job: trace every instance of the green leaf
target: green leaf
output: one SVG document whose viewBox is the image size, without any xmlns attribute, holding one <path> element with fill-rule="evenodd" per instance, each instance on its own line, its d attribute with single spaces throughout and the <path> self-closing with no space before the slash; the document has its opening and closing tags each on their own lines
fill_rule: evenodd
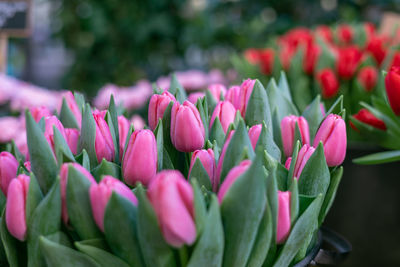
<svg viewBox="0 0 400 267">
<path fill-rule="evenodd" d="M 281 161 L 281 152 L 279 148 L 275 143 L 271 134 L 272 130 L 270 131 L 267 130 L 267 126 L 264 122 L 262 125 L 262 130 L 260 134 L 259 138 L 257 142 L 256 147 L 260 146 L 265 150 L 274 158 L 279 162 Z"/>
<path fill-rule="evenodd" d="M 321 193 L 324 197 L 329 186 L 330 180 L 330 175 L 328 167 L 326 163 L 323 147 L 322 143 L 320 143 L 305 165 L 301 173 L 300 177 L 298 181 L 299 193 L 306 195 L 315 196 Z"/>
<path fill-rule="evenodd" d="M 129 267 L 129 265 L 119 258 L 110 253 L 106 251 L 93 246 L 87 245 L 81 242 L 75 242 L 75 245 L 79 251 L 86 254 L 99 264 L 99 266 L 106 267 L 112 266 Z"/>
<path fill-rule="evenodd" d="M 264 151 L 259 150 L 256 157 L 248 170 L 235 181 L 225 195 L 221 205 L 221 212 L 225 233 L 225 246 L 223 266 L 234 266 L 238 267 L 245 266 L 249 258 L 257 236 L 257 232 L 261 221 L 264 214 L 264 210 L 266 205 L 266 193 L 265 184 L 266 174 L 262 164 Z"/>
<path fill-rule="evenodd" d="M 107 242 L 115 255 L 121 258 L 132 266 L 144 266 L 142 257 L 141 256 L 140 248 L 138 240 L 137 225 L 137 208 L 127 199 L 113 192 L 111 197 L 106 207 L 104 218 L 104 231 Z"/>
<path fill-rule="evenodd" d="M 210 191 L 212 191 L 212 186 L 210 178 L 208 174 L 200 160 L 197 158 L 191 170 L 189 177 L 189 181 L 191 181 L 195 178 L 198 182 L 200 186 L 205 186 L 206 189 Z"/>
<path fill-rule="evenodd" d="M 315 224 L 322 202 L 323 196 L 319 195 L 299 218 L 293 228 L 276 261 L 273 266 L 276 267 L 289 266 L 292 261 L 302 246 L 309 235 L 313 234 L 314 230 L 313 224 Z"/>
<path fill-rule="evenodd" d="M 162 120 L 160 119 L 154 131 L 154 134 L 156 138 L 157 148 L 157 171 L 160 172 L 163 168 L 163 154 L 164 148 L 163 133 L 163 129 Z"/>
<path fill-rule="evenodd" d="M 75 169 L 71 164 L 68 168 L 68 177 L 66 189 L 66 194 L 67 206 L 69 221 L 79 236 L 82 240 L 95 238 L 101 236 L 101 233 L 98 228 L 94 221 L 92 214 L 92 209 L 89 197 L 89 190 L 91 183 L 87 177 L 79 171 Z"/>
<path fill-rule="evenodd" d="M 167 245 L 161 233 L 160 227 L 155 213 L 150 203 L 145 194 L 144 190 L 140 184 L 137 188 L 138 206 L 138 211 L 137 215 L 138 221 L 138 237 L 144 260 L 146 266 L 158 267 L 165 266 L 170 266 L 172 267 L 176 265 L 172 249 Z"/>
<path fill-rule="evenodd" d="M 77 92 L 74 92 L 74 97 L 79 109 L 80 109 L 81 113 L 83 113 L 83 110 L 85 105 L 85 101 L 84 97 L 81 93 Z"/>
<path fill-rule="evenodd" d="M 216 117 L 212 126 L 210 130 L 210 133 L 209 140 L 214 141 L 216 141 L 219 147 L 222 147 L 224 143 L 225 137 L 226 135 L 222 127 L 219 117 Z"/>
<path fill-rule="evenodd" d="M 293 179 L 293 181 L 291 184 L 290 190 L 291 194 L 290 213 L 291 221 L 291 225 L 294 225 L 295 221 L 296 221 L 299 214 L 299 199 L 298 184 L 297 179 Z"/>
<path fill-rule="evenodd" d="M 70 248 L 66 246 L 61 245 L 51 241 L 45 237 L 41 236 L 40 239 L 40 247 L 43 254 L 45 258 L 48 267 L 57 267 L 61 266 L 66 267 L 101 267 L 96 262 L 89 257 L 84 254 Z"/>
<path fill-rule="evenodd" d="M 307 121 L 309 126 L 310 136 L 310 142 L 312 145 L 314 137 L 324 116 L 322 113 L 321 109 L 320 96 L 318 95 L 313 101 L 304 111 L 302 115 Z"/>
<path fill-rule="evenodd" d="M 63 137 L 59 130 L 53 125 L 54 140 L 55 152 L 59 166 L 60 166 L 65 162 L 75 162 L 75 159 L 66 141 Z"/>
<path fill-rule="evenodd" d="M 359 164 L 369 165 L 372 164 L 379 164 L 400 161 L 400 150 L 395 150 L 397 151 L 388 151 L 372 154 L 354 159 L 353 160 L 354 163 Z"/>
<path fill-rule="evenodd" d="M 248 126 L 251 126 L 265 122 L 268 130 L 270 130 L 272 134 L 272 124 L 270 106 L 268 101 L 268 97 L 265 89 L 261 83 L 257 79 L 253 88 L 252 93 L 248 101 L 248 103 L 245 116 L 245 120 Z"/>
<path fill-rule="evenodd" d="M 79 143 L 79 150 L 77 151 L 83 151 L 81 150 L 85 149 L 89 157 L 90 161 L 90 165 L 93 167 L 97 165 L 98 163 L 95 148 L 96 128 L 96 124 L 94 120 L 92 112 L 89 104 L 86 104 L 86 105 L 83 112 L 81 133 Z"/>
<path fill-rule="evenodd" d="M 100 181 L 103 175 L 110 175 L 118 179 L 121 179 L 121 167 L 118 165 L 112 162 L 110 162 L 103 158 L 100 164 L 92 170 L 92 174 L 98 182 L 99 181 Z"/>
<path fill-rule="evenodd" d="M 208 140 L 209 138 L 209 124 L 208 115 L 208 111 L 209 110 L 205 109 L 209 107 L 204 107 L 203 103 L 205 102 L 206 104 L 206 100 L 205 98 L 201 98 L 197 100 L 196 107 L 198 110 L 202 121 L 204 126 L 205 134 L 205 140 Z"/>
<path fill-rule="evenodd" d="M 72 244 L 68 237 L 64 232 L 58 231 L 56 232 L 46 236 L 47 239 L 58 244 L 73 248 L 72 247 Z"/>
<path fill-rule="evenodd" d="M 42 252 L 39 247 L 39 237 L 42 235 L 46 235 L 54 233 L 60 230 L 61 224 L 61 197 L 60 190 L 59 179 L 56 180 L 49 192 L 36 208 L 31 217 L 28 227 L 27 239 L 28 255 L 28 267 L 44 266 L 44 260 Z"/>
<path fill-rule="evenodd" d="M 120 157 L 119 152 L 120 143 L 119 136 L 118 119 L 118 115 L 113 95 L 111 95 L 109 103 L 109 107 L 108 109 L 109 115 L 107 119 L 107 123 L 110 125 L 111 123 L 113 127 L 110 127 L 110 132 L 112 133 L 113 137 L 114 146 L 115 152 L 115 161 L 118 165 Z"/>
<path fill-rule="evenodd" d="M 117 142 L 117 138 L 114 126 L 110 113 L 109 114 L 108 110 L 105 116 L 105 121 L 106 121 L 110 131 L 114 147 L 114 160 L 118 165 L 119 163 L 119 145 Z"/>
<path fill-rule="evenodd" d="M 205 98 L 207 102 L 208 106 L 208 114 L 212 114 L 217 104 L 217 102 L 216 100 L 209 90 L 206 90 L 205 93 Z"/>
<path fill-rule="evenodd" d="M 60 112 L 60 120 L 64 127 L 69 128 L 74 128 L 78 129 L 80 128 L 78 123 L 75 117 L 70 108 L 69 108 L 67 103 L 65 97 L 63 97 L 62 104 Z"/>
<path fill-rule="evenodd" d="M 25 162 L 25 156 L 23 155 L 22 154 L 16 145 L 14 140 L 11 140 L 11 146 L 10 153 L 14 155 L 18 162 Z"/>
<path fill-rule="evenodd" d="M 26 221 L 29 226 L 34 212 L 36 208 L 39 204 L 43 198 L 43 195 L 41 191 L 38 183 L 34 174 L 32 172 L 30 175 L 30 180 L 28 193 L 26 203 Z"/>
<path fill-rule="evenodd" d="M 192 180 L 191 182 L 193 190 L 194 200 L 195 221 L 196 223 L 197 236 L 198 236 L 202 233 L 204 226 L 206 222 L 206 214 L 207 216 L 206 204 L 204 200 L 204 198 L 198 184 L 196 180 Z"/>
<path fill-rule="evenodd" d="M 224 246 L 224 234 L 223 227 L 219 210 L 219 205 L 216 196 L 212 195 L 210 207 L 208 212 L 207 217 L 203 231 L 194 248 L 187 266 L 190 267 L 201 267 L 205 266 L 210 267 L 220 267 L 222 263 L 223 252 Z"/>
<path fill-rule="evenodd" d="M 83 149 L 81 153 L 75 157 L 75 161 L 79 163 L 81 165 L 87 170 L 90 172 L 91 168 L 90 167 L 90 160 L 88 155 L 85 149 Z"/>
<path fill-rule="evenodd" d="M 284 71 L 281 71 L 280 74 L 280 76 L 278 84 L 279 89 L 284 93 L 285 97 L 287 97 L 291 102 L 292 100 L 292 99 L 289 86 L 288 83 L 286 75 Z"/>
<path fill-rule="evenodd" d="M 326 113 L 326 117 L 327 116 L 330 114 L 338 114 L 342 111 L 344 107 L 343 106 L 343 95 L 342 95 L 337 98 L 337 99 L 334 103 Z"/>
<path fill-rule="evenodd" d="M 32 117 L 32 116 L 28 110 L 25 117 L 26 121 L 27 137 L 27 143 L 28 145 L 31 164 L 32 171 L 34 172 L 36 176 L 42 191 L 45 195 L 48 192 L 53 183 L 56 178 L 58 171 L 57 163 L 52 150 L 47 141 L 42 131 L 39 126 Z"/>
<path fill-rule="evenodd" d="M 332 172 L 330 184 L 324 200 L 322 204 L 321 210 L 319 216 L 319 222 L 318 226 L 322 224 L 334 201 L 339 184 L 343 175 L 343 167 L 341 166 Z"/>
<path fill-rule="evenodd" d="M 170 87 L 168 90 L 172 95 L 174 95 L 179 102 L 182 103 L 187 99 L 187 96 L 185 90 L 179 82 L 175 74 L 173 74 L 171 78 Z"/>
</svg>

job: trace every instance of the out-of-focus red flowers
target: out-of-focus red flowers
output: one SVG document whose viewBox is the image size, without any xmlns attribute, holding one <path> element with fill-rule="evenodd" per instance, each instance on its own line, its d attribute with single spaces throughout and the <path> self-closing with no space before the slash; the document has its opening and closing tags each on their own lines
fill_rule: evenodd
<svg viewBox="0 0 400 267">
<path fill-rule="evenodd" d="M 337 29 L 337 37 L 340 43 L 344 44 L 348 44 L 353 41 L 353 31 L 352 27 L 346 24 L 341 24 Z"/>
<path fill-rule="evenodd" d="M 376 117 L 370 112 L 366 109 L 362 109 L 356 114 L 352 116 L 359 121 L 364 123 L 381 130 L 386 130 L 386 126 L 384 122 Z M 356 127 L 351 121 L 350 124 L 350 125 L 354 130 L 359 131 Z"/>
<path fill-rule="evenodd" d="M 378 74 L 377 69 L 371 66 L 365 66 L 367 67 L 363 67 L 358 74 L 357 78 L 359 82 L 362 86 L 365 91 L 370 92 L 373 90 L 377 83 L 378 78 Z"/>
<path fill-rule="evenodd" d="M 358 67 L 362 57 L 362 52 L 355 46 L 350 46 L 348 47 L 342 48 L 338 50 L 338 58 L 336 68 L 337 68 L 337 72 L 340 78 L 347 80 L 352 78 L 354 75 Z"/>
<path fill-rule="evenodd" d="M 391 107 L 394 112 L 396 115 L 400 115 L 400 67 L 398 66 L 393 66 L 387 74 L 385 78 L 385 83 L 387 96 Z"/>
<path fill-rule="evenodd" d="M 317 78 L 316 78 L 321 88 L 322 92 L 322 96 L 325 98 L 331 98 L 337 95 L 340 85 L 338 80 L 333 70 L 329 69 L 324 69 L 317 73 Z"/>
</svg>

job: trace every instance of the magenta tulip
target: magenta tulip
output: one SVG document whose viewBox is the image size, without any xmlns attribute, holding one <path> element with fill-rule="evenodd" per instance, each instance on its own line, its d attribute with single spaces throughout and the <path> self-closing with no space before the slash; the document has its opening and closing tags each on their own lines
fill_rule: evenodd
<svg viewBox="0 0 400 267">
<path fill-rule="evenodd" d="M 302 144 L 309 144 L 310 140 L 309 127 L 306 119 L 301 116 L 299 117 L 292 115 L 283 118 L 281 122 L 281 131 L 283 147 L 284 152 L 287 157 L 291 156 L 293 151 L 296 125 L 297 124 L 300 132 Z"/>
<path fill-rule="evenodd" d="M 69 217 L 68 216 L 67 204 L 66 195 L 68 176 L 68 172 L 69 166 L 71 166 L 76 170 L 82 174 L 91 184 L 96 183 L 95 179 L 93 177 L 88 170 L 87 170 L 82 166 L 77 163 L 65 163 L 61 166 L 60 173 L 60 189 L 61 193 L 62 209 L 62 218 L 65 224 L 68 224 Z"/>
<path fill-rule="evenodd" d="M 216 102 L 219 102 L 221 100 L 221 96 L 224 97 L 226 93 L 226 87 L 222 84 L 212 84 L 208 86 L 208 89 L 211 94 L 214 98 Z"/>
<path fill-rule="evenodd" d="M 78 106 L 74 96 L 71 91 L 69 91 L 65 93 L 64 92 L 63 96 L 66 101 L 66 103 L 69 108 L 74 116 L 79 127 L 81 127 L 81 124 L 82 116 L 80 108 Z"/>
<path fill-rule="evenodd" d="M 27 228 L 26 217 L 26 202 L 29 189 L 30 177 L 21 173 L 17 178 L 12 180 L 8 188 L 8 194 L 6 206 L 6 219 L 5 217 L 7 227 L 10 234 L 19 240 L 24 241 L 26 237 Z"/>
<path fill-rule="evenodd" d="M 347 140 L 346 131 L 346 125 L 343 119 L 339 115 L 333 114 L 329 114 L 323 122 L 318 130 L 314 140 L 314 147 L 318 146 L 319 142 L 323 142 L 324 151 L 327 163 L 329 167 L 341 165 L 340 164 L 344 161 L 346 153 Z"/>
<path fill-rule="evenodd" d="M 149 103 L 148 114 L 148 121 L 150 129 L 154 130 L 156 127 L 158 123 L 159 119 L 162 119 L 165 111 L 168 106 L 171 102 L 176 102 L 175 98 L 172 94 L 167 91 L 166 91 L 161 94 L 162 95 L 154 94 L 151 98 Z"/>
<path fill-rule="evenodd" d="M 114 192 L 125 198 L 130 201 L 133 205 L 137 206 L 137 201 L 136 197 L 130 189 L 123 183 L 117 179 L 111 176 L 104 176 L 99 184 L 93 183 L 90 188 L 89 191 L 90 198 L 93 216 L 96 223 L 99 228 L 104 232 L 104 216 L 106 207 L 109 200 L 113 192 Z"/>
<path fill-rule="evenodd" d="M 207 173 L 210 179 L 213 188 L 214 188 L 215 180 L 216 168 L 216 164 L 214 156 L 214 153 L 212 149 L 206 149 L 208 150 L 202 149 L 204 150 L 197 150 L 192 154 L 189 172 L 188 176 L 190 176 L 191 170 L 197 159 L 199 159 Z"/>
<path fill-rule="evenodd" d="M 19 164 L 15 157 L 10 153 L 5 151 L 4 151 L 0 153 L 0 187 L 5 196 L 7 197 L 7 193 L 8 187 L 12 179 L 16 177 L 17 175 L 18 168 Z"/>
<path fill-rule="evenodd" d="M 66 140 L 69 147 L 72 153 L 75 155 L 77 154 L 78 145 L 79 137 L 79 130 L 78 130 L 74 128 L 66 128 L 65 130 Z"/>
<path fill-rule="evenodd" d="M 239 110 L 240 106 L 240 86 L 233 86 L 226 92 L 225 96 L 225 100 L 230 101 L 237 110 Z"/>
<path fill-rule="evenodd" d="M 118 121 L 119 139 L 119 149 L 120 155 L 119 153 L 120 159 L 121 161 L 122 159 L 126 141 L 129 131 L 130 127 L 130 123 L 128 120 L 128 119 L 121 115 L 122 116 L 118 116 Z"/>
<path fill-rule="evenodd" d="M 314 152 L 315 148 L 306 144 L 299 150 L 297 157 L 294 168 L 293 177 L 297 178 L 298 180 L 304 167 L 308 160 Z M 292 163 L 292 157 L 289 157 L 285 163 L 285 167 L 289 170 Z"/>
<path fill-rule="evenodd" d="M 194 210 L 193 191 L 190 185 L 179 171 L 173 170 L 166 170 L 157 174 L 155 178 L 151 183 L 148 190 L 148 196 L 151 203 L 157 216 L 162 233 L 167 243 L 174 247 L 180 247 L 185 244 L 192 245 L 196 238 L 196 227 L 194 219 Z"/>
<path fill-rule="evenodd" d="M 291 211 L 290 207 L 291 197 L 291 192 L 289 191 L 284 192 L 280 191 L 278 191 L 278 212 L 277 229 L 277 233 L 276 240 L 277 244 L 281 244 L 284 243 L 289 235 L 291 226 L 291 219 L 290 215 Z"/>
<path fill-rule="evenodd" d="M 36 122 L 38 122 L 42 119 L 40 118 L 45 118 L 51 116 L 52 114 L 50 110 L 47 107 L 43 106 L 37 106 L 39 107 L 34 107 L 30 109 L 32 116 Z"/>
<path fill-rule="evenodd" d="M 60 132 L 65 141 L 66 140 L 67 140 L 64 127 L 57 117 L 55 116 L 50 116 L 45 118 L 45 130 L 44 135 L 47 141 L 51 147 L 54 153 L 55 149 L 54 138 L 54 135 L 53 126 L 55 126 Z"/>
<path fill-rule="evenodd" d="M 170 132 L 171 140 L 173 144 L 178 151 L 185 152 L 191 152 L 200 149 L 204 146 L 205 138 L 205 132 L 203 124 L 199 112 L 195 106 L 191 103 L 189 101 L 185 101 L 182 105 L 176 102 L 172 108 L 171 117 L 171 128 Z"/>
<path fill-rule="evenodd" d="M 262 124 L 258 124 L 253 126 L 249 129 L 248 134 L 253 148 L 254 150 L 256 146 L 260 135 L 262 130 Z"/>
<path fill-rule="evenodd" d="M 222 203 L 224 197 L 227 192 L 232 185 L 243 173 L 247 171 L 251 164 L 251 160 L 244 160 L 237 166 L 236 166 L 230 170 L 225 179 L 221 185 L 220 189 L 219 189 L 217 197 L 218 197 L 219 203 Z"/>
<path fill-rule="evenodd" d="M 98 111 L 94 111 L 93 116 L 95 121 L 96 127 L 95 146 L 96 156 L 99 163 L 101 162 L 103 158 L 109 161 L 113 161 L 115 155 L 115 151 L 111 133 L 109 127 L 104 118 L 106 112 Z"/>
<path fill-rule="evenodd" d="M 242 84 L 240 88 L 239 101 L 239 109 L 243 118 L 244 118 L 246 113 L 248 102 L 252 93 L 254 85 L 256 80 L 248 79 L 247 78 Z"/>
<path fill-rule="evenodd" d="M 221 123 L 223 129 L 225 133 L 228 129 L 230 124 L 234 122 L 236 111 L 235 107 L 228 101 L 220 101 L 216 106 L 212 114 L 210 122 L 210 128 L 211 128 L 216 118 L 218 117 Z"/>
<path fill-rule="evenodd" d="M 29 171 L 27 172 L 31 172 L 31 162 L 29 161 L 25 161 L 24 164 L 25 168 Z"/>
<path fill-rule="evenodd" d="M 233 135 L 235 131 L 233 130 L 231 131 L 230 131 L 226 140 L 221 151 L 220 158 L 219 156 L 217 167 L 217 172 L 216 172 L 214 188 L 213 189 L 215 193 L 218 188 L 220 181 L 223 163 L 226 152 L 227 149 L 229 145 Z"/>
<path fill-rule="evenodd" d="M 133 132 L 130 138 L 122 163 L 122 171 L 125 182 L 133 187 L 137 182 L 139 182 L 146 186 L 150 183 L 151 179 L 155 176 L 157 169 L 157 145 L 155 137 L 151 130 L 139 130 Z"/>
</svg>

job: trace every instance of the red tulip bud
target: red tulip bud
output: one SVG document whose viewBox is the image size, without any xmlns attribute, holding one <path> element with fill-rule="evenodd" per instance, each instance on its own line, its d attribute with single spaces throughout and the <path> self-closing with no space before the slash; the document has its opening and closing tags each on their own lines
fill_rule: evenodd
<svg viewBox="0 0 400 267">
<path fill-rule="evenodd" d="M 368 92 L 372 91 L 376 85 L 377 83 L 378 77 L 378 73 L 376 69 L 374 67 L 370 66 L 366 66 L 361 69 L 357 77 L 357 79 L 364 89 Z"/>
<path fill-rule="evenodd" d="M 337 95 L 337 94 L 339 90 L 339 82 L 334 72 L 330 69 L 324 69 L 320 71 L 319 71 L 317 75 L 317 81 L 318 81 L 322 91 L 322 96 L 325 98 L 331 98 Z"/>
<path fill-rule="evenodd" d="M 385 78 L 385 83 L 386 91 L 390 106 L 396 115 L 400 115 L 400 67 L 395 66 L 390 69 Z"/>
<path fill-rule="evenodd" d="M 385 124 L 384 121 L 381 120 L 376 117 L 370 112 L 366 109 L 364 109 L 366 108 L 362 109 L 356 114 L 353 117 L 359 121 L 364 123 L 381 130 L 385 130 L 387 129 Z M 354 130 L 359 131 L 354 124 L 350 122 L 350 125 Z"/>
<path fill-rule="evenodd" d="M 339 76 L 340 77 L 347 80 L 352 78 L 354 75 L 358 67 L 362 57 L 362 53 L 358 48 L 354 46 L 349 46 L 351 47 L 347 47 L 339 49 L 338 53 L 337 68 L 337 72 Z"/>
</svg>

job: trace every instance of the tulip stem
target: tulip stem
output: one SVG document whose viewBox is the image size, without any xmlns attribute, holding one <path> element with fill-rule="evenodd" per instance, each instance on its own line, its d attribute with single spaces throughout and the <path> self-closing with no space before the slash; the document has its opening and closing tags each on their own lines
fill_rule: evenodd
<svg viewBox="0 0 400 267">
<path fill-rule="evenodd" d="M 184 245 L 177 251 L 179 252 L 179 256 L 181 264 L 182 267 L 187 265 L 188 261 L 188 251 L 186 246 Z"/>
</svg>

